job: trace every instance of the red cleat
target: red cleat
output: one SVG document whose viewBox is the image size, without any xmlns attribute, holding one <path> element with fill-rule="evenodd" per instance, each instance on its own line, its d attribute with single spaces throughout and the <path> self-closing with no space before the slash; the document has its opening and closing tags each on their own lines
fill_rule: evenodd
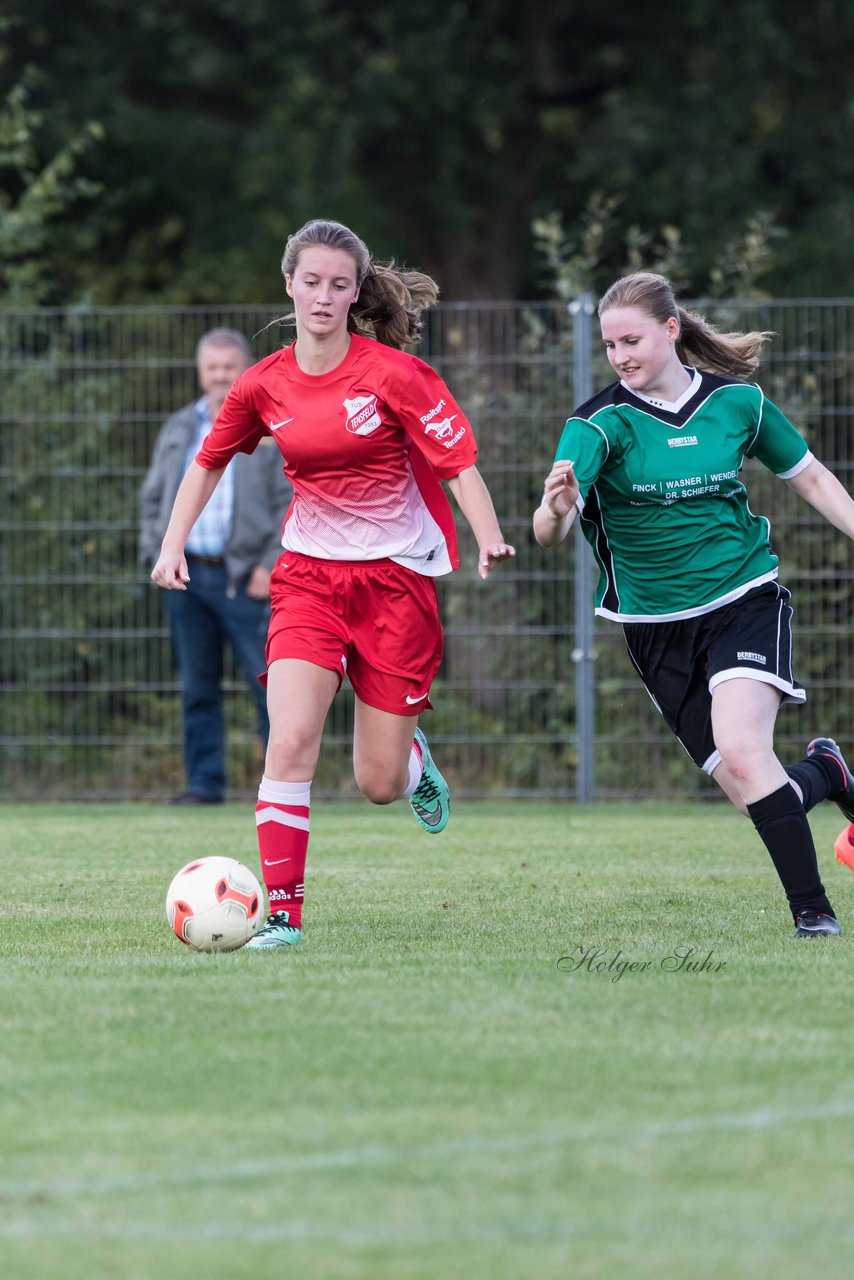
<svg viewBox="0 0 854 1280">
<path fill-rule="evenodd" d="M 836 860 L 854 870 L 854 822 L 840 833 L 834 844 Z"/>
</svg>

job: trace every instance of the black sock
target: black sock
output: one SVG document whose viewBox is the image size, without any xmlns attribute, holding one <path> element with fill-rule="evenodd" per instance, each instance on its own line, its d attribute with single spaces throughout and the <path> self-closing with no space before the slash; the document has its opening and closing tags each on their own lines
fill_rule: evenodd
<svg viewBox="0 0 854 1280">
<path fill-rule="evenodd" d="M 815 847 L 804 807 L 788 782 L 776 791 L 747 806 L 747 811 L 770 855 L 787 897 L 794 917 L 806 910 L 834 916 L 834 912 L 827 898 L 820 878 Z"/>
<path fill-rule="evenodd" d="M 830 796 L 837 778 L 832 774 L 829 762 L 819 757 L 810 757 L 793 766 L 785 766 L 785 771 L 789 777 L 798 784 L 803 796 L 803 805 L 806 812 Z"/>
</svg>

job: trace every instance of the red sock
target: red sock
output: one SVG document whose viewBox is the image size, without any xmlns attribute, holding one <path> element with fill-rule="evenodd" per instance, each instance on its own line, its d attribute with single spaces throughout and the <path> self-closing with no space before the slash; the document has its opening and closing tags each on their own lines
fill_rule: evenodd
<svg viewBox="0 0 854 1280">
<path fill-rule="evenodd" d="M 309 833 L 310 782 L 293 783 L 270 780 L 265 776 L 261 782 L 256 810 L 256 821 L 262 874 L 268 895 L 270 912 L 287 911 L 289 924 L 300 928 L 304 889 L 304 879 Z"/>
</svg>

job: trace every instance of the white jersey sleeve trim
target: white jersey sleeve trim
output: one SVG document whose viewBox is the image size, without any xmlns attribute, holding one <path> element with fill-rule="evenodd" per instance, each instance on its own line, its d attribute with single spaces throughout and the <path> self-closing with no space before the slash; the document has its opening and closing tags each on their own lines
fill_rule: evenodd
<svg viewBox="0 0 854 1280">
<path fill-rule="evenodd" d="M 810 450 L 807 450 L 806 454 L 791 468 L 785 471 L 776 473 L 778 477 L 783 480 L 790 480 L 802 472 L 814 460 L 814 456 Z"/>
</svg>

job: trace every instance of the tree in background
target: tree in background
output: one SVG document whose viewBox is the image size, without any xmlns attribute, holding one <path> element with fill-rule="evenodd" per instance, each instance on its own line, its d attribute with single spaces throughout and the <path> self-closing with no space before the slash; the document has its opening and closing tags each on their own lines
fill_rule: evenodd
<svg viewBox="0 0 854 1280">
<path fill-rule="evenodd" d="M 686 243 L 681 228 L 667 223 L 652 232 L 633 224 L 624 229 L 622 256 L 614 267 L 614 254 L 606 252 L 606 243 L 616 244 L 620 229 L 616 216 L 619 201 L 594 191 L 571 233 L 558 210 L 533 219 L 531 227 L 533 242 L 545 263 L 545 287 L 558 299 L 568 302 L 584 293 L 603 294 L 616 276 L 642 270 L 666 275 L 680 295 L 694 285 L 702 298 L 765 301 L 770 295 L 759 286 L 759 279 L 773 269 L 777 243 L 785 236 L 768 211 L 760 210 L 749 217 L 739 234 L 722 246 L 716 259 L 709 262 L 707 279 L 700 282 L 690 265 L 699 255 Z"/>
<path fill-rule="evenodd" d="M 79 325 L 73 316 L 56 317 L 35 308 L 53 296 L 52 238 L 66 211 L 91 208 L 98 186 L 79 171 L 103 134 L 96 123 L 84 124 L 54 148 L 46 143 L 44 114 L 32 105 L 41 81 L 37 72 L 26 67 L 0 104 L 0 361 L 3 372 L 3 395 L 0 407 L 0 634 L 0 681 L 6 694 L 3 722 L 3 768 L 12 779 L 23 765 L 15 744 L 34 722 L 60 739 L 79 719 L 76 706 L 52 696 L 46 686 L 51 679 L 71 684 L 86 681 L 93 647 L 86 636 L 116 605 L 109 579 L 94 571 L 90 581 L 78 573 L 83 565 L 95 564 L 104 545 L 92 531 L 92 511 L 106 524 L 114 513 L 102 482 L 111 424 L 109 410 L 115 379 L 103 372 L 68 380 L 79 338 Z M 77 589 L 73 596 L 57 586 L 74 575 Z M 102 458 L 102 475 L 93 474 L 92 459 Z M 71 433 L 57 424 L 74 421 Z"/>
<path fill-rule="evenodd" d="M 617 273 L 630 226 L 674 225 L 694 249 L 685 266 L 687 288 L 695 293 L 756 210 L 767 210 L 786 232 L 765 287 L 787 295 L 854 291 L 849 212 L 854 160 L 848 137 L 852 100 L 849 51 L 854 43 L 854 8 L 844 0 L 739 0 L 724 11 L 714 0 L 687 0 L 673 8 L 625 0 L 598 7 L 571 0 L 426 0 L 376 0 L 368 6 L 332 0 L 141 0 L 130 8 L 120 0 L 32 0 L 7 37 L 11 66 L 35 60 L 45 73 L 41 98 L 56 151 L 90 118 L 103 121 L 107 139 L 85 168 L 106 189 L 96 208 L 64 219 L 63 243 L 49 247 L 56 302 L 85 293 L 100 301 L 270 301 L 280 296 L 277 266 L 285 236 L 311 215 L 336 216 L 355 225 L 379 256 L 395 256 L 434 272 L 449 299 L 528 297 L 538 289 L 538 265 L 528 230 L 532 218 L 557 209 L 568 226 L 576 225 L 595 190 L 616 203 L 615 236 L 602 244 L 602 261 Z"/>
<path fill-rule="evenodd" d="M 37 73 L 28 67 L 8 92 L 0 108 L 0 174 L 4 175 L 0 189 L 0 301 L 9 304 L 30 305 L 43 302 L 51 291 L 48 262 L 48 243 L 52 222 L 80 202 L 97 194 L 98 186 L 78 172 L 82 156 L 104 135 L 99 125 L 89 122 L 73 134 L 46 161 L 40 157 L 38 141 L 43 124 L 43 113 L 33 108 L 31 102 L 39 82 Z"/>
</svg>

